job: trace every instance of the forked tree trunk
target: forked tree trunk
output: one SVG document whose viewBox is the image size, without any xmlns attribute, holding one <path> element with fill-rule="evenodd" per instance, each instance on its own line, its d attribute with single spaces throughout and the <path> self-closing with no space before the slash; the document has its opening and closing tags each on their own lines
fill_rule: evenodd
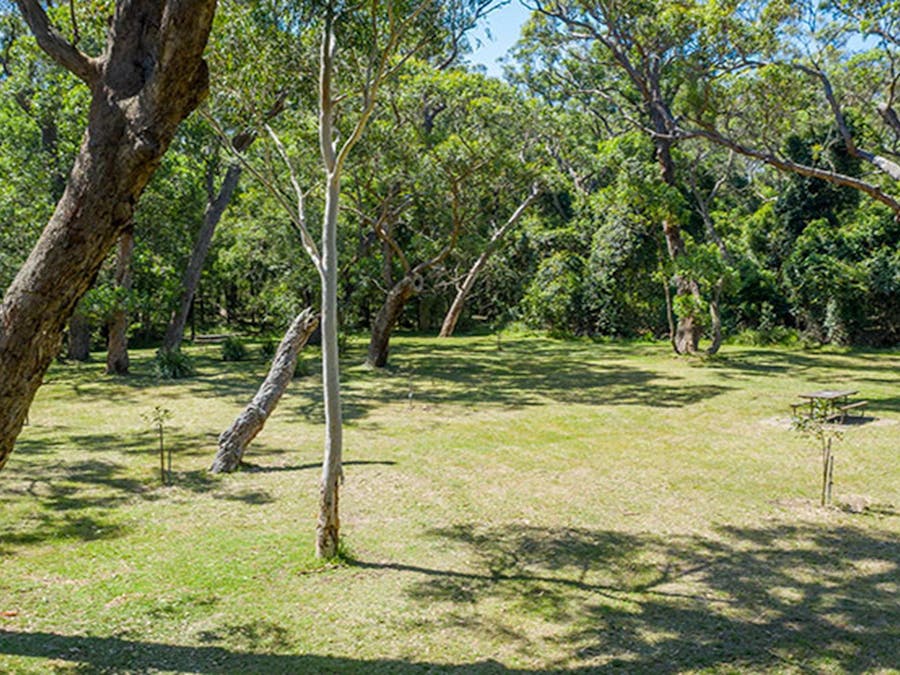
<svg viewBox="0 0 900 675">
<path fill-rule="evenodd" d="M 697 351 L 702 330 L 699 324 L 691 314 L 686 316 L 679 316 L 675 334 L 675 349 L 678 354 L 693 354 Z M 684 291 L 679 291 L 680 296 L 684 294 Z"/>
<path fill-rule="evenodd" d="M 91 328 L 90 323 L 86 315 L 82 312 L 76 309 L 69 320 L 68 331 L 67 358 L 82 362 L 87 362 L 90 357 L 91 335 Z"/>
<path fill-rule="evenodd" d="M 392 287 L 374 321 L 365 364 L 370 367 L 381 368 L 387 365 L 390 337 L 409 299 L 422 290 L 423 284 L 423 278 L 418 274 L 406 275 Z"/>
<path fill-rule="evenodd" d="M 130 365 L 127 347 L 127 339 L 128 317 L 127 307 L 120 302 L 113 311 L 108 324 L 108 344 L 106 370 L 106 374 L 124 375 L 128 373 Z M 132 282 L 132 275 L 131 271 L 134 246 L 133 226 L 126 229 L 122 234 L 119 240 L 117 255 L 115 280 L 117 288 L 122 290 L 126 295 L 131 290 Z"/>
<path fill-rule="evenodd" d="M 198 105 L 208 90 L 208 70 L 202 58 L 215 8 L 215 0 L 134 0 L 118 3 L 108 31 L 107 48 L 100 58 L 88 58 L 54 31 L 38 0 L 16 0 L 40 47 L 90 86 L 92 94 L 86 131 L 65 191 L 41 237 L 7 291 L 0 307 L 0 468 L 6 463 L 36 392 L 49 365 L 59 349 L 64 328 L 116 240 L 131 221 L 136 203 L 183 119 Z"/>
<path fill-rule="evenodd" d="M 182 275 L 181 292 L 177 306 L 170 319 L 163 341 L 163 348 L 169 351 L 177 350 L 181 345 L 188 316 L 215 230 L 235 192 L 241 173 L 241 166 L 235 163 L 229 166 L 218 193 L 209 196 L 202 224 L 187 264 Z M 236 148 L 239 152 L 244 148 Z"/>
<path fill-rule="evenodd" d="M 685 315 L 678 315 L 674 338 L 675 351 L 679 354 L 693 354 L 697 351 L 702 331 L 702 326 L 692 312 Z M 684 255 L 684 243 L 680 233 L 680 228 L 670 221 L 666 221 L 663 226 L 670 258 L 674 260 Z M 676 295 L 682 297 L 699 297 L 699 288 L 696 283 L 676 274 L 675 281 Z"/>
<path fill-rule="evenodd" d="M 527 198 L 521 203 L 503 226 L 494 233 L 483 251 L 470 269 L 458 291 L 450 308 L 445 316 L 439 335 L 443 338 L 452 336 L 466 299 L 479 275 L 490 257 L 497 249 L 508 231 L 516 224 L 530 204 L 536 200 L 539 194 L 537 187 L 533 187 Z"/>
<path fill-rule="evenodd" d="M 659 82 L 653 79 L 651 89 L 654 93 L 649 111 L 654 128 L 658 134 L 654 140 L 661 179 L 666 185 L 677 189 L 676 167 L 672 154 L 673 141 L 668 137 L 666 116 L 663 111 L 662 97 L 659 91 Z M 680 354 L 692 354 L 697 351 L 703 327 L 693 314 L 678 316 L 674 339 L 674 350 Z M 680 230 L 680 225 L 671 218 L 665 218 L 661 224 L 670 259 L 674 261 L 685 255 L 685 245 Z M 676 295 L 682 297 L 692 296 L 699 297 L 698 285 L 677 275 L 675 279 Z"/>
<path fill-rule="evenodd" d="M 293 377 L 299 352 L 305 345 L 309 337 L 320 321 L 313 313 L 312 309 L 306 309 L 295 318 L 285 334 L 277 350 L 267 376 L 252 400 L 228 428 L 218 438 L 218 451 L 210 469 L 212 473 L 231 472 L 239 467 L 247 447 L 264 427 L 266 421 L 272 413 Z"/>
</svg>

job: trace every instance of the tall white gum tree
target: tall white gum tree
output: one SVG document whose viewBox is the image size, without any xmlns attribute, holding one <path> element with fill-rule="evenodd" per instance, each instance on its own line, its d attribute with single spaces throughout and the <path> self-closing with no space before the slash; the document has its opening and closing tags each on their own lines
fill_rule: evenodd
<svg viewBox="0 0 900 675">
<path fill-rule="evenodd" d="M 371 0 L 344 11 L 332 0 L 323 8 L 318 86 L 318 146 L 324 177 L 324 204 L 319 245 L 307 226 L 306 192 L 284 144 L 272 128 L 266 127 L 269 137 L 289 171 L 295 202 L 291 202 L 270 178 L 243 157 L 244 166 L 263 184 L 289 216 L 300 237 L 304 249 L 318 273 L 321 284 L 322 373 L 325 422 L 325 444 L 320 490 L 316 542 L 316 556 L 327 558 L 337 556 L 339 548 L 339 487 L 342 480 L 342 419 L 338 343 L 338 227 L 342 174 L 351 151 L 361 138 L 376 108 L 377 97 L 382 84 L 400 69 L 410 57 L 435 36 L 428 30 L 421 31 L 420 18 L 437 29 L 439 23 L 426 17 L 427 10 L 441 8 L 435 0 L 422 0 L 411 3 Z M 356 22 L 363 20 L 369 31 L 364 57 L 355 59 L 354 68 L 364 59 L 364 66 L 355 91 L 339 92 L 336 80 L 338 30 L 345 17 Z M 338 115 L 347 120 L 354 112 L 344 110 L 357 101 L 356 116 L 344 140 L 340 141 L 337 126 Z"/>
</svg>

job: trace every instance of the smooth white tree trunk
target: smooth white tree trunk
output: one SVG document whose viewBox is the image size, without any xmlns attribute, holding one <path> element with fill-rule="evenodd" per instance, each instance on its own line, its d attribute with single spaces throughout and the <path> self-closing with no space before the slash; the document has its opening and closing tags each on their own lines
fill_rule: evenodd
<svg viewBox="0 0 900 675">
<path fill-rule="evenodd" d="M 323 388 L 326 434 L 322 475 L 320 487 L 320 506 L 317 527 L 316 551 L 319 557 L 331 558 L 337 554 L 339 541 L 339 485 L 342 475 L 342 418 L 339 371 L 337 297 L 337 226 L 340 186 L 340 171 L 328 172 L 325 212 L 323 224 L 321 277 L 322 285 L 322 348 Z"/>
</svg>

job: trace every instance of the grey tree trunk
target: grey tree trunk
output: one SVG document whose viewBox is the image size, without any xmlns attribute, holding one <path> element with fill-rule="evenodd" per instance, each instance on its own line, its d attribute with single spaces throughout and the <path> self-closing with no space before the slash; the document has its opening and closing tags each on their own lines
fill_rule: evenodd
<svg viewBox="0 0 900 675">
<path fill-rule="evenodd" d="M 210 469 L 212 473 L 231 472 L 239 467 L 247 447 L 264 427 L 266 421 L 274 410 L 292 378 L 295 370 L 298 354 L 320 321 L 309 307 L 299 314 L 290 325 L 277 350 L 267 376 L 252 400 L 228 428 L 219 436 L 217 454 Z"/>
<path fill-rule="evenodd" d="M 411 297 L 421 290 L 423 282 L 419 274 L 405 276 L 393 286 L 386 298 L 373 323 L 371 336 L 366 361 L 366 366 L 380 368 L 386 366 L 388 358 L 390 337 L 407 303 Z"/>
<path fill-rule="evenodd" d="M 117 3 L 103 56 L 93 58 L 84 55 L 53 29 L 38 0 L 16 0 L 19 7 L 42 49 L 88 84 L 92 93 L 87 128 L 62 198 L 34 249 L 6 292 L 0 308 L 0 467 L 5 465 L 44 374 L 59 348 L 64 328 L 113 245 L 130 222 L 136 203 L 183 119 L 198 105 L 208 90 L 208 70 L 202 58 L 215 8 L 215 0 L 135 0 Z"/>
<path fill-rule="evenodd" d="M 218 193 L 209 197 L 202 224 L 189 259 L 182 276 L 181 291 L 178 304 L 171 317 L 163 341 L 163 348 L 169 351 L 177 350 L 181 345 L 188 316 L 215 230 L 235 192 L 242 170 L 240 164 L 234 163 L 229 166 Z"/>
<path fill-rule="evenodd" d="M 483 251 L 470 269 L 458 291 L 450 308 L 445 316 L 439 336 L 443 338 L 452 336 L 466 299 L 479 275 L 490 257 L 497 249 L 508 231 L 516 224 L 530 204 L 536 200 L 539 194 L 535 186 L 526 199 L 521 203 L 503 226 L 494 233 Z"/>
<path fill-rule="evenodd" d="M 127 339 L 128 317 L 127 307 L 120 303 L 114 310 L 108 323 L 108 344 L 106 370 L 106 374 L 125 375 L 129 372 L 130 362 L 127 347 Z M 132 289 L 132 264 L 134 245 L 134 238 L 133 227 L 129 227 L 122 234 L 119 240 L 116 263 L 116 272 L 115 279 L 117 288 L 121 289 L 126 293 Z"/>
<path fill-rule="evenodd" d="M 68 328 L 67 358 L 82 362 L 87 362 L 90 358 L 91 334 L 91 328 L 90 323 L 86 315 L 77 308 L 70 318 Z"/>
<path fill-rule="evenodd" d="M 712 336 L 712 340 L 710 345 L 707 350 L 707 355 L 715 355 L 721 347 L 723 337 L 721 323 L 720 308 L 720 300 L 724 284 L 724 279 L 719 279 L 713 292 L 713 296 L 709 302 Z"/>
</svg>

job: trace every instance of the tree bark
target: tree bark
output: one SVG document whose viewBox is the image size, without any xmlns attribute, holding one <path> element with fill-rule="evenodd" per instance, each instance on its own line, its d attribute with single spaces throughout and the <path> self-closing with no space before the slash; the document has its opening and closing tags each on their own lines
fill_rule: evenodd
<svg viewBox="0 0 900 675">
<path fill-rule="evenodd" d="M 163 348 L 169 351 L 177 350 L 181 345 L 187 319 L 215 230 L 236 190 L 242 170 L 240 164 L 234 163 L 229 166 L 218 193 L 210 196 L 206 208 L 203 221 L 188 262 L 182 275 L 181 292 L 177 306 L 170 319 L 163 341 Z"/>
<path fill-rule="evenodd" d="M 740 154 L 763 162 L 781 171 L 820 179 L 834 185 L 855 189 L 884 204 L 893 211 L 895 218 L 900 218 L 900 202 L 876 184 L 837 172 L 794 162 L 777 156 L 770 152 L 747 146 L 723 134 L 711 127 L 698 127 L 690 129 L 676 127 L 676 131 L 686 137 L 697 137 L 706 139 Z M 889 173 L 886 166 L 879 166 L 885 173 Z M 894 180 L 900 180 L 899 174 Z"/>
<path fill-rule="evenodd" d="M 297 316 L 289 327 L 277 350 L 268 374 L 253 399 L 228 428 L 218 438 L 218 451 L 210 469 L 212 473 L 231 472 L 237 469 L 241 463 L 246 448 L 263 428 L 266 421 L 274 410 L 293 376 L 299 351 L 304 347 L 309 337 L 319 323 L 318 317 L 312 313 L 312 309 L 306 309 Z"/>
<path fill-rule="evenodd" d="M 366 366 L 380 368 L 386 366 L 389 352 L 389 342 L 391 334 L 399 319 L 402 312 L 410 298 L 422 289 L 423 280 L 420 274 L 411 274 L 405 276 L 392 287 L 374 321 L 366 361 Z"/>
<path fill-rule="evenodd" d="M 0 307 L 0 468 L 6 464 L 34 396 L 53 357 L 57 354 L 65 325 L 102 264 L 107 253 L 130 222 L 137 201 L 176 132 L 177 126 L 200 102 L 208 90 L 208 70 L 202 58 L 215 8 L 215 0 L 134 0 L 117 3 L 104 54 L 94 59 L 81 53 L 52 29 L 38 0 L 16 0 L 41 48 L 91 86 L 92 95 L 87 128 L 63 195 L 41 237 L 7 291 Z"/>
<path fill-rule="evenodd" d="M 721 347 L 723 336 L 722 337 L 721 318 L 719 308 L 720 300 L 724 283 L 724 279 L 719 279 L 709 304 L 711 322 L 712 340 L 710 345 L 707 350 L 707 354 L 711 356 L 716 354 Z"/>
<path fill-rule="evenodd" d="M 450 337 L 454 331 L 466 299 L 474 284 L 491 255 L 496 251 L 506 234 L 519 220 L 526 210 L 540 195 L 536 185 L 526 198 L 516 209 L 503 226 L 494 233 L 483 251 L 470 269 L 458 291 L 456 296 L 444 319 L 439 335 L 443 338 Z"/>
<path fill-rule="evenodd" d="M 127 307 L 120 302 L 113 311 L 108 324 L 108 344 L 106 370 L 106 374 L 124 375 L 128 374 L 130 363 L 127 348 L 127 339 L 128 317 Z M 133 226 L 127 228 L 120 237 L 117 254 L 115 280 L 117 288 L 122 290 L 126 295 L 132 288 L 132 275 L 131 271 L 134 246 Z"/>
<path fill-rule="evenodd" d="M 338 278 L 337 234 L 336 230 L 340 190 L 340 173 L 329 172 L 326 196 L 325 220 L 323 224 L 321 269 L 322 285 L 322 346 L 323 392 L 326 430 L 322 477 L 320 485 L 320 505 L 317 526 L 316 552 L 318 557 L 331 558 L 337 555 L 339 547 L 339 485 L 342 478 L 342 419 L 339 370 L 337 291 Z"/>
<path fill-rule="evenodd" d="M 77 309 L 76 309 L 70 318 L 68 328 L 67 358 L 82 362 L 87 362 L 90 358 L 91 334 L 91 328 L 90 323 L 86 315 Z"/>
<path fill-rule="evenodd" d="M 671 154 L 672 142 L 663 135 L 667 132 L 665 115 L 658 111 L 662 104 L 651 107 L 651 117 L 658 135 L 655 139 L 657 160 L 659 164 L 661 177 L 664 183 L 672 187 L 678 187 L 675 175 L 675 164 Z M 692 354 L 697 351 L 702 330 L 702 326 L 695 316 L 691 314 L 685 316 L 678 316 L 674 342 L 675 351 L 679 354 Z M 680 232 L 680 225 L 670 218 L 662 220 L 662 228 L 670 258 L 674 261 L 685 254 L 685 244 Z M 676 295 L 683 297 L 690 296 L 699 297 L 699 289 L 696 283 L 676 274 L 675 281 Z"/>
</svg>

